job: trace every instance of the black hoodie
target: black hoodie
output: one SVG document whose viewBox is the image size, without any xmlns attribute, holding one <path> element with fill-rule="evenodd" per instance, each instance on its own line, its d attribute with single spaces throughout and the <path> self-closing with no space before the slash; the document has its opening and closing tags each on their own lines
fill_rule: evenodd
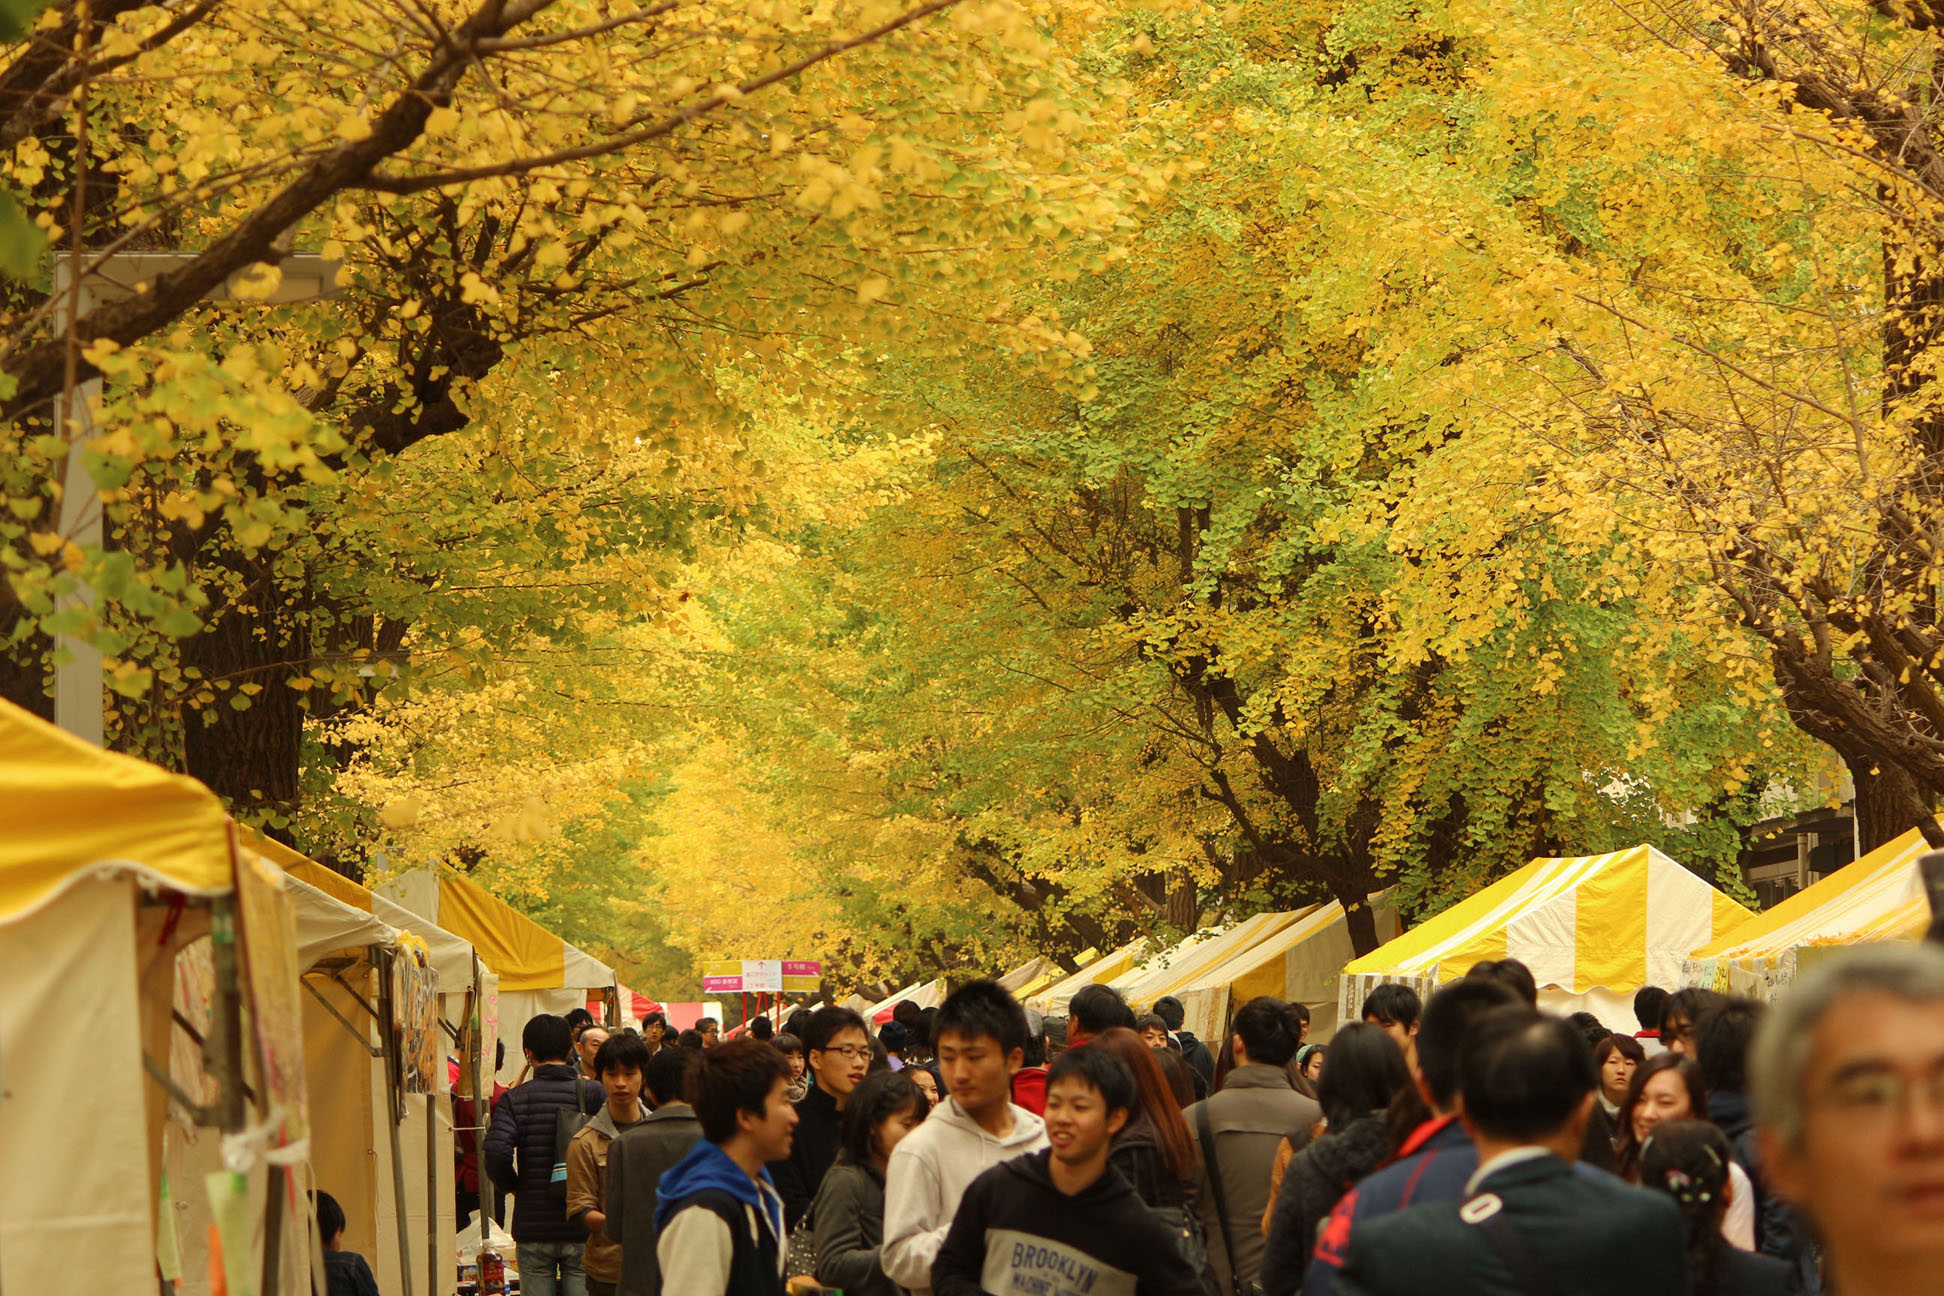
<svg viewBox="0 0 1944 1296">
<path fill-rule="evenodd" d="M 1054 1185 L 1049 1172 L 1050 1151 L 1042 1150 L 987 1169 L 966 1190 L 931 1273 L 932 1296 L 1005 1296 L 1020 1291 L 1055 1296 L 1201 1296 L 1197 1277 L 1172 1236 L 1111 1165 L 1093 1184 L 1069 1198 Z"/>
</svg>

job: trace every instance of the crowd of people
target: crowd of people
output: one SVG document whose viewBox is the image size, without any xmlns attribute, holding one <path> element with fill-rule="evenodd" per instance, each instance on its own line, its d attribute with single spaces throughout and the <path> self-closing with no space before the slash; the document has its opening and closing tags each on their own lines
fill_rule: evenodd
<svg viewBox="0 0 1944 1296">
<path fill-rule="evenodd" d="M 1243 1004 L 1214 1050 L 1184 1029 L 1181 1005 L 1164 997 L 1142 1016 L 1105 985 L 1080 990 L 1063 1019 L 1041 1019 L 990 980 L 963 985 L 933 1011 L 901 1003 L 881 1031 L 841 1006 L 794 1014 L 779 1032 L 760 1017 L 742 1039 L 697 1030 L 674 1037 L 652 1016 L 639 1033 L 543 1015 L 525 1024 L 523 1080 L 497 1097 L 479 1159 L 488 1179 L 510 1192 L 518 1270 L 527 1296 L 778 1296 L 787 1290 L 871 1296 L 1260 1296 L 1487 1296 L 1785 1296 L 1891 1296 L 1944 1290 L 1944 950 L 1885 945 L 1831 955 L 1769 1005 L 1694 989 L 1638 992 L 1638 1031 L 1616 1034 L 1588 1014 L 1543 1014 L 1531 972 L 1512 959 L 1482 964 L 1423 1000 L 1405 985 L 1380 986 L 1325 1046 L 1308 1044 L 1305 1007 L 1264 997 Z"/>
</svg>

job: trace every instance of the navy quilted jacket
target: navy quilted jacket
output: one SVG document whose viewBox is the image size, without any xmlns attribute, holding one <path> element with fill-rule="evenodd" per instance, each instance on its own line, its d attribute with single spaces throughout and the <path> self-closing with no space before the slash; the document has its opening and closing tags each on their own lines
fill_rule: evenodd
<svg viewBox="0 0 1944 1296">
<path fill-rule="evenodd" d="M 514 1194 L 513 1236 L 516 1242 L 585 1242 L 587 1232 L 566 1218 L 564 1205 L 549 1188 L 555 1156 L 556 1113 L 576 1106 L 576 1081 L 574 1069 L 565 1063 L 540 1064 L 526 1082 L 510 1089 L 498 1103 L 483 1148 L 486 1169 L 496 1183 Z M 605 1102 L 604 1090 L 596 1083 L 584 1083 L 583 1110 L 590 1114 L 599 1110 Z"/>
</svg>

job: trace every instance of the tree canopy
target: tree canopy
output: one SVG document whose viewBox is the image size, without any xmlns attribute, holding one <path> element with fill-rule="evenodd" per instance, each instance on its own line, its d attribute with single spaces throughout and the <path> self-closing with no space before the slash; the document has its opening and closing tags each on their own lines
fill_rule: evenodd
<svg viewBox="0 0 1944 1296">
<path fill-rule="evenodd" d="M 74 320 L 44 254 L 8 281 L 0 365 L 9 420 L 0 524 L 7 697 L 43 708 L 64 635 L 90 638 L 109 657 L 112 743 L 198 774 L 253 820 L 352 873 L 442 859 L 661 985 L 716 957 L 824 957 L 850 985 L 1009 964 L 1276 905 L 1337 898 L 1367 948 L 1373 893 L 1425 914 L 1530 858 L 1652 841 L 1726 887 L 1750 824 L 1820 797 L 1837 762 L 1854 780 L 1867 847 L 1927 820 L 1944 788 L 1944 641 L 1937 614 L 1941 424 L 1931 364 L 1944 181 L 1932 145 L 1936 22 L 1920 7 L 1368 0 L 657 4 L 625 11 L 558 0 L 380 12 L 323 0 L 278 10 L 78 0 L 46 10 L 0 75 L 6 186 L 75 264 L 129 250 L 180 249 L 179 268 Z M 202 302 L 210 290 L 268 299 L 292 249 L 341 260 L 337 297 L 292 306 Z M 86 467 L 109 525 L 101 546 L 76 544 L 60 497 L 70 455 Z M 55 406 L 99 378 L 94 441 L 72 445 Z"/>
</svg>

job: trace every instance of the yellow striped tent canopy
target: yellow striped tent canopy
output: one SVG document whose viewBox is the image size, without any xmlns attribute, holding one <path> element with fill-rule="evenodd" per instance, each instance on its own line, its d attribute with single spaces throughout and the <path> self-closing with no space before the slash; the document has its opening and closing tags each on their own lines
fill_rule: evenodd
<svg viewBox="0 0 1944 1296">
<path fill-rule="evenodd" d="M 1083 953 L 1079 970 L 1057 981 L 1036 993 L 1025 997 L 1027 1005 L 1044 1014 L 1052 1016 L 1063 1015 L 1073 994 L 1085 985 L 1112 982 L 1133 968 L 1148 943 L 1145 938 L 1139 938 L 1109 953 L 1088 959 Z"/>
<path fill-rule="evenodd" d="M 1144 959 L 1110 982 L 1138 1013 L 1149 1011 L 1156 999 L 1171 994 L 1203 972 L 1278 935 L 1318 906 L 1311 906 L 1307 909 L 1256 914 L 1227 924 L 1201 929 L 1177 944 Z"/>
<path fill-rule="evenodd" d="M 1931 917 L 1916 861 L 1929 849 L 1920 831 L 1916 828 L 1826 876 L 1720 939 L 1698 948 L 1684 964 L 1683 983 L 1766 999 L 1793 979 L 1803 966 L 1833 948 L 1881 941 L 1920 939 Z"/>
<path fill-rule="evenodd" d="M 1336 1029 L 1338 988 L 1342 968 L 1354 955 L 1343 906 L 1335 901 L 1303 911 L 1294 923 L 1210 966 L 1169 990 L 1184 1006 L 1184 1028 L 1206 1041 L 1221 1039 L 1235 1008 L 1254 998 L 1265 995 L 1305 1004 L 1311 1012 L 1310 1041 L 1326 1041 Z M 1380 942 L 1400 935 L 1400 921 L 1387 891 L 1369 898 Z"/>
<path fill-rule="evenodd" d="M 1552 1012 L 1591 1011 L 1612 1028 L 1633 1027 L 1630 998 L 1641 985 L 1679 985 L 1684 959 L 1697 947 L 1725 936 L 1754 916 L 1743 906 L 1653 847 L 1639 845 L 1615 852 L 1583 857 L 1541 858 L 1432 917 L 1345 968 L 1339 998 L 1341 1020 L 1355 1020 L 1370 990 L 1387 981 L 1405 982 L 1423 991 L 1460 976 L 1481 959 L 1517 958 L 1530 968 L 1541 990 L 1541 1005 Z"/>
</svg>

